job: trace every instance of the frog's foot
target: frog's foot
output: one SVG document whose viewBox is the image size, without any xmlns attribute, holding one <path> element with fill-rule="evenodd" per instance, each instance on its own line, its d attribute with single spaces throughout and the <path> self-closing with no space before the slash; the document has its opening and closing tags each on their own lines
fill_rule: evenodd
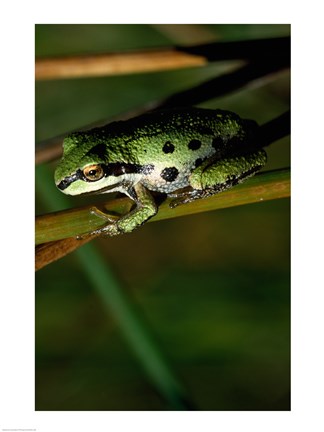
<svg viewBox="0 0 324 432">
<path fill-rule="evenodd" d="M 106 224 L 105 225 L 92 231 L 82 234 L 77 236 L 77 239 L 82 240 L 92 237 L 94 238 L 100 236 L 113 236 L 117 235 L 121 233 L 117 225 L 118 217 L 110 215 L 98 209 L 98 208 L 94 206 L 89 209 L 90 213 L 105 220 Z"/>
<path fill-rule="evenodd" d="M 122 233 L 123 232 L 119 229 L 115 219 L 111 218 L 107 216 L 104 220 L 109 221 L 109 223 L 99 228 L 94 230 L 77 236 L 77 240 L 82 240 L 92 238 L 90 237 L 95 238 L 101 236 L 105 236 L 109 237 L 118 235 Z"/>
<path fill-rule="evenodd" d="M 98 208 L 94 206 L 89 209 L 90 213 L 107 221 L 111 223 L 114 223 L 118 218 L 117 216 L 113 216 L 106 213 L 98 209 Z"/>
<path fill-rule="evenodd" d="M 202 190 L 194 190 L 176 195 L 177 194 L 171 195 L 174 199 L 169 203 L 170 208 L 174 208 L 180 205 L 184 204 L 189 203 L 196 200 L 196 199 L 200 199 L 208 197 L 220 192 L 219 187 L 218 188 L 214 187 L 216 188 L 210 188 Z"/>
</svg>

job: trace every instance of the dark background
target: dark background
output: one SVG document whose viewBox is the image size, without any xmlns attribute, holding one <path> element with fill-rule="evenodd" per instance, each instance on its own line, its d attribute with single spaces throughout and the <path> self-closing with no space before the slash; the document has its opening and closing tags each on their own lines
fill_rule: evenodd
<svg viewBox="0 0 324 432">
<path fill-rule="evenodd" d="M 147 224 L 133 233 L 116 238 L 96 240 L 93 244 L 114 278 L 138 310 L 140 317 L 196 408 L 202 410 L 290 410 L 290 199 L 273 201 Z M 36 410 L 169 410 L 171 406 L 158 393 L 113 316 L 96 289 L 78 254 L 74 253 L 36 273 Z M 36 82 L 36 138 L 38 142 L 135 108 L 197 84 L 231 69 L 238 61 L 227 61 L 200 68 L 134 75 Z M 290 35 L 290 26 L 284 25 L 36 25 L 36 56 L 44 56 L 126 50 L 207 42 Z M 199 106 L 233 110 L 243 117 L 255 119 L 261 124 L 289 109 L 290 76 L 287 70 L 270 79 L 261 81 L 229 95 L 209 101 Z M 92 202 L 90 198 L 67 198 L 56 189 L 53 180 L 54 162 L 36 168 L 36 214 L 45 213 Z M 289 139 L 285 138 L 271 145 L 267 151 L 269 159 L 266 170 L 290 166 Z"/>
</svg>

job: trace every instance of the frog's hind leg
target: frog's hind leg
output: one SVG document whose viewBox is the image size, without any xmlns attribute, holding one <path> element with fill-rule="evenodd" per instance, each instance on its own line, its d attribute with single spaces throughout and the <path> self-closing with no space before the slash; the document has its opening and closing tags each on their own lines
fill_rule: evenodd
<svg viewBox="0 0 324 432">
<path fill-rule="evenodd" d="M 260 150 L 249 154 L 233 156 L 229 158 L 225 158 L 221 160 L 205 161 L 201 166 L 194 170 L 189 179 L 191 187 L 189 191 L 178 195 L 174 194 L 175 198 L 169 205 L 173 208 L 179 205 L 191 202 L 191 201 L 208 197 L 224 191 L 242 182 L 252 176 L 264 166 L 267 158 L 264 150 Z"/>
</svg>

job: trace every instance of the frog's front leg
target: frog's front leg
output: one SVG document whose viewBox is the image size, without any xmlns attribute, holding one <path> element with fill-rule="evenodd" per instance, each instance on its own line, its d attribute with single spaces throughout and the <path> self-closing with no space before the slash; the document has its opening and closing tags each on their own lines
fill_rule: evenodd
<svg viewBox="0 0 324 432">
<path fill-rule="evenodd" d="M 246 179 L 252 176 L 265 165 L 267 158 L 265 151 L 261 150 L 241 155 L 233 156 L 219 160 L 207 160 L 201 165 L 193 171 L 189 178 L 189 182 L 192 189 L 185 193 L 179 195 L 173 194 L 174 198 L 169 205 L 173 208 L 179 205 L 184 204 L 199 199 L 208 197 L 221 192 L 234 186 L 242 182 Z"/>
<path fill-rule="evenodd" d="M 157 213 L 157 206 L 151 194 L 140 182 L 128 189 L 127 193 L 136 203 L 136 208 L 129 213 L 115 221 L 111 220 L 107 214 L 108 224 L 98 229 L 84 235 L 81 238 L 94 235 L 114 236 L 119 234 L 131 232 Z M 100 215 L 102 218 L 103 216 L 102 211 Z"/>
</svg>

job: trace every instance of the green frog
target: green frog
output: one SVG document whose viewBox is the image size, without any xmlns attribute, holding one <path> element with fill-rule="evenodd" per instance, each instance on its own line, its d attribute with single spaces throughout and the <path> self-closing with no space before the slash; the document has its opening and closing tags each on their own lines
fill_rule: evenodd
<svg viewBox="0 0 324 432">
<path fill-rule="evenodd" d="M 114 122 L 102 127 L 80 132 L 73 132 L 65 138 L 63 144 L 63 156 L 55 172 L 55 181 L 58 188 L 65 194 L 76 195 L 87 193 L 100 193 L 120 192 L 126 195 L 136 203 L 134 210 L 116 220 L 112 220 L 107 216 L 107 224 L 87 235 L 100 234 L 111 236 L 131 232 L 157 213 L 158 207 L 151 192 L 159 192 L 171 197 L 170 208 L 219 193 L 236 185 L 253 175 L 265 165 L 267 157 L 265 152 L 257 141 L 258 125 L 254 121 L 241 119 L 237 114 L 227 111 L 191 107 L 153 111 L 125 121 Z M 99 216 L 105 217 L 105 213 L 98 211 Z"/>
</svg>

